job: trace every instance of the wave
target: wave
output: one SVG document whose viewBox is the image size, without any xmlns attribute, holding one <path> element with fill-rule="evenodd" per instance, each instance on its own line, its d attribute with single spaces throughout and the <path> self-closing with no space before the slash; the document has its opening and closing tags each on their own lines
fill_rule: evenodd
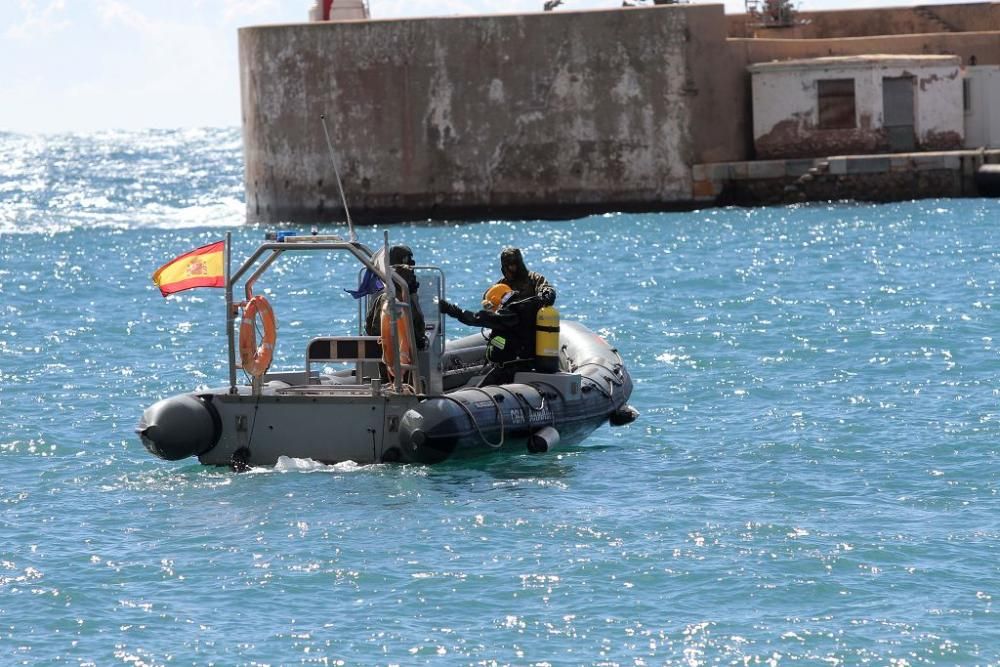
<svg viewBox="0 0 1000 667">
<path fill-rule="evenodd" d="M 226 227 L 243 224 L 245 217 L 241 136 L 237 128 L 199 128 L 175 130 L 105 131 L 84 134 L 24 135 L 0 132 L 0 234 L 55 234 L 82 228 L 143 228 L 184 229 L 195 227 Z"/>
</svg>

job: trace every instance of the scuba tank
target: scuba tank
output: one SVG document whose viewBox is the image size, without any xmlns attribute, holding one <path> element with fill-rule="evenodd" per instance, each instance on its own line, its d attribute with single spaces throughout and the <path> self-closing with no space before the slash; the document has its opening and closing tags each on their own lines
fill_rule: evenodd
<svg viewBox="0 0 1000 667">
<path fill-rule="evenodd" d="M 543 306 L 536 313 L 535 367 L 538 372 L 553 373 L 559 371 L 559 311 L 553 306 Z"/>
</svg>

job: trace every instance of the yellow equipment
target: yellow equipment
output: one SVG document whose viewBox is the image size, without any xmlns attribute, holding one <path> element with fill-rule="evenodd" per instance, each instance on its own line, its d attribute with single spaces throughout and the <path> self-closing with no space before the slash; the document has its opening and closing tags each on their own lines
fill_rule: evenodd
<svg viewBox="0 0 1000 667">
<path fill-rule="evenodd" d="M 536 318 L 536 332 L 535 365 L 537 371 L 550 373 L 557 372 L 559 368 L 559 311 L 553 306 L 543 306 L 538 310 Z"/>
</svg>

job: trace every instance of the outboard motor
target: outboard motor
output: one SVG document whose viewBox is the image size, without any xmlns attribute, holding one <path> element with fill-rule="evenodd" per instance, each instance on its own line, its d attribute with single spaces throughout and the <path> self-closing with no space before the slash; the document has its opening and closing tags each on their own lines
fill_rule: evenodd
<svg viewBox="0 0 1000 667">
<path fill-rule="evenodd" d="M 161 400 L 145 410 L 136 430 L 148 452 L 166 460 L 173 461 L 203 454 L 215 446 L 221 434 L 221 420 L 216 409 L 210 402 L 194 394 L 184 394 Z"/>
</svg>

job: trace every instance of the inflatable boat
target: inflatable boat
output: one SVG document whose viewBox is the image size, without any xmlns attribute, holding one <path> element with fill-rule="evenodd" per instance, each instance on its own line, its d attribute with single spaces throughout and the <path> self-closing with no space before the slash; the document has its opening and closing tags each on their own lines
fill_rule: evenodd
<svg viewBox="0 0 1000 667">
<path fill-rule="evenodd" d="M 389 462 L 436 463 L 456 457 L 508 450 L 540 454 L 580 442 L 605 423 L 615 426 L 630 423 L 639 415 L 628 403 L 633 383 L 616 348 L 578 322 L 560 321 L 557 372 L 519 372 L 507 384 L 480 386 L 486 367 L 486 340 L 480 332 L 446 342 L 444 318 L 438 314 L 437 302 L 444 297 L 444 273 L 436 267 L 413 267 L 420 280 L 419 303 L 426 316 L 426 347 L 416 348 L 406 284 L 384 260 L 389 243 L 377 254 L 362 244 L 326 234 L 267 240 L 236 270 L 230 272 L 227 241 L 225 279 L 229 357 L 229 384 L 166 398 L 145 409 L 136 431 L 149 452 L 170 462 L 195 456 L 203 464 L 242 468 L 274 465 L 280 457 L 306 458 L 325 463 L 351 461 L 361 464 Z M 358 327 L 351 335 L 315 337 L 309 341 L 302 369 L 271 371 L 269 366 L 278 331 L 268 301 L 252 292 L 256 282 L 283 255 L 297 252 L 327 252 L 351 261 L 349 276 L 367 272 L 389 286 L 380 337 L 362 335 L 366 300 L 359 302 Z M 246 298 L 237 302 L 233 293 L 241 284 Z M 237 370 L 245 372 L 248 382 L 237 383 Z"/>
</svg>

